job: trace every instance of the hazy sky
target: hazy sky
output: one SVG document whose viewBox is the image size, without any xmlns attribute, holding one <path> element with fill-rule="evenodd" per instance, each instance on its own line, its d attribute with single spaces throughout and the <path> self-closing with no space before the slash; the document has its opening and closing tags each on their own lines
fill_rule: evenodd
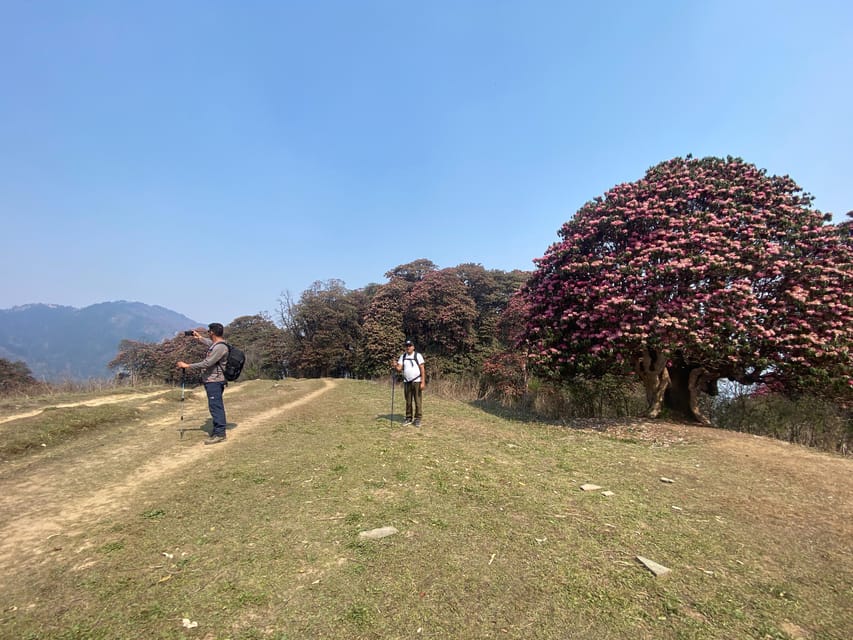
<svg viewBox="0 0 853 640">
<path fill-rule="evenodd" d="M 853 205 L 853 4 L 846 1 L 667 1 L 581 3 L 533 0 L 222 2 L 185 0 L 126 2 L 0 0 L 0 214 L 2 221 L 0 309 L 35 302 L 81 306 L 121 299 L 165 306 L 206 324 L 275 309 L 282 290 L 297 297 L 316 280 L 341 279 L 351 290 L 382 281 L 390 268 L 424 257 L 445 268 L 472 261 L 490 269 L 531 269 L 578 207 L 618 183 L 640 179 L 651 165 L 676 156 L 737 155 L 773 174 L 789 174 L 838 222 Z"/>
</svg>

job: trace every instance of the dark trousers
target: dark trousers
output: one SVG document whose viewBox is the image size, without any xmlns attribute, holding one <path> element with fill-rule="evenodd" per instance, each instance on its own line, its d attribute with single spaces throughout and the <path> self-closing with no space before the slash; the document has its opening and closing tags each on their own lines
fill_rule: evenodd
<svg viewBox="0 0 853 640">
<path fill-rule="evenodd" d="M 222 382 L 210 382 L 204 384 L 208 399 L 208 405 L 213 424 L 212 436 L 226 436 L 226 417 L 223 399 L 223 392 L 226 384 Z"/>
<path fill-rule="evenodd" d="M 408 382 L 404 382 L 404 392 L 406 407 L 406 419 L 411 420 L 411 419 L 420 420 L 422 417 L 422 390 L 420 386 L 420 381 Z M 414 414 L 413 411 L 413 404 L 414 406 Z"/>
</svg>

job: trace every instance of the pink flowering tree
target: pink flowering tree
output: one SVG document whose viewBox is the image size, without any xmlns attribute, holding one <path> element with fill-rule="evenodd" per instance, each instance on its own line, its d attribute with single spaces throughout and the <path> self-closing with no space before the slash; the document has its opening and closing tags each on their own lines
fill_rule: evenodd
<svg viewBox="0 0 853 640">
<path fill-rule="evenodd" d="M 786 391 L 849 389 L 851 378 L 851 316 L 853 280 L 849 234 L 811 206 L 812 200 L 790 177 L 773 176 L 739 159 L 686 157 L 669 160 L 650 169 L 641 181 L 619 185 L 582 207 L 559 231 L 560 238 L 536 263 L 538 268 L 520 293 L 526 312 L 525 342 L 535 366 L 559 377 L 634 372 L 645 386 L 650 416 L 656 417 L 664 407 L 701 422 L 708 422 L 699 410 L 699 392 L 714 392 L 720 378 L 746 383 L 767 383 Z"/>
</svg>

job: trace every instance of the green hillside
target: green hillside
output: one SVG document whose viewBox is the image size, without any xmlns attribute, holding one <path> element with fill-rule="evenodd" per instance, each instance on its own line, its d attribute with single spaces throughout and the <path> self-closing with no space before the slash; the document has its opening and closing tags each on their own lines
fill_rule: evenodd
<svg viewBox="0 0 853 640">
<path fill-rule="evenodd" d="M 426 393 L 423 428 L 401 426 L 401 393 L 396 394 L 396 422 L 391 422 L 389 383 L 292 379 L 238 383 L 226 389 L 229 440 L 213 447 L 202 446 L 203 431 L 177 431 L 204 427 L 207 414 L 204 392 L 194 388 L 182 405 L 179 390 L 157 386 L 118 394 L 0 402 L 0 578 L 0 638 L 178 638 L 232 639 L 337 638 L 557 638 L 840 639 L 853 638 L 853 460 L 742 434 L 656 422 L 589 424 L 583 429 L 509 419 L 480 407 Z M 647 557 L 671 570 L 657 578 L 636 557 Z M 397 532 L 377 540 L 359 534 L 389 526 Z"/>
</svg>

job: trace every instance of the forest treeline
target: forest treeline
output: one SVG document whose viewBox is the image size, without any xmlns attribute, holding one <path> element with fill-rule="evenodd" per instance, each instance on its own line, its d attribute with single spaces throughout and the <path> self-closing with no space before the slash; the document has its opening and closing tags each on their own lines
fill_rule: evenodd
<svg viewBox="0 0 853 640">
<path fill-rule="evenodd" d="M 432 381 L 449 376 L 480 377 L 485 360 L 509 347 L 507 334 L 500 322 L 510 300 L 530 274 L 520 271 L 488 270 L 476 263 L 441 269 L 426 258 L 392 268 L 386 275 L 388 282 L 351 290 L 341 280 L 317 281 L 296 299 L 287 291 L 280 296 L 277 318 L 260 315 L 238 317 L 227 324 L 225 338 L 247 353 L 243 376 L 248 378 L 313 377 L 375 378 L 389 373 L 391 361 L 403 351 L 403 342 L 410 338 L 429 359 L 429 377 Z M 123 340 L 110 367 L 133 381 L 152 380 L 171 383 L 177 374 L 174 364 L 178 359 L 201 358 L 205 349 L 194 340 L 183 335 L 155 344 Z"/>
</svg>

